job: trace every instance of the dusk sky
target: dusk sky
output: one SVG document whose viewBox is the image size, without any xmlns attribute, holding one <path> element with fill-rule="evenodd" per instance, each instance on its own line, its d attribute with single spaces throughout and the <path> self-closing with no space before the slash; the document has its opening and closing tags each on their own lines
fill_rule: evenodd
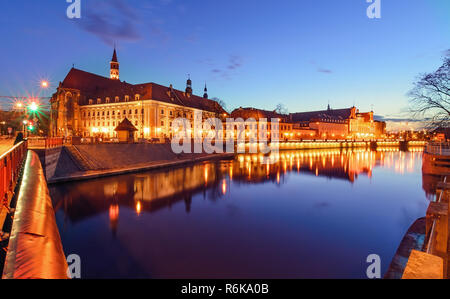
<svg viewBox="0 0 450 299">
<path fill-rule="evenodd" d="M 207 82 L 210 97 L 218 97 L 226 103 L 228 109 L 244 106 L 273 110 L 278 103 L 283 103 L 290 112 L 325 109 L 328 103 L 334 108 L 350 107 L 354 104 L 363 111 L 374 108 L 375 114 L 387 117 L 406 117 L 407 95 L 419 73 L 435 71 L 442 63 L 442 57 L 450 48 L 450 0 L 381 0 L 382 19 L 369 19 L 366 14 L 367 0 L 263 0 L 128 0 L 81 0 L 82 8 L 81 19 L 68 19 L 65 12 L 68 5 L 65 0 L 32 0 L 10 1 L 2 0 L 0 10 L 0 95 L 22 95 L 39 92 L 39 79 L 44 78 L 50 80 L 52 87 L 40 96 L 50 96 L 72 66 L 104 76 L 109 76 L 109 64 L 115 42 L 117 47 L 121 79 L 131 83 L 153 82 L 165 85 L 173 84 L 175 88 L 184 90 L 188 73 L 193 81 L 194 94 L 202 94 L 204 83 Z"/>
</svg>

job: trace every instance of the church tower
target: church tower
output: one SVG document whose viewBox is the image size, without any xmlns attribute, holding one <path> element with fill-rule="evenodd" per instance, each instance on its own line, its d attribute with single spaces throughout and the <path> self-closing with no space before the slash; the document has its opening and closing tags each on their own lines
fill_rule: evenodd
<svg viewBox="0 0 450 299">
<path fill-rule="evenodd" d="M 203 98 L 208 99 L 207 89 L 206 82 L 205 84 L 204 93 Z"/>
<path fill-rule="evenodd" d="M 113 56 L 111 61 L 110 64 L 110 79 L 115 80 L 119 80 L 119 63 L 117 58 L 116 49 L 114 48 Z"/>
<path fill-rule="evenodd" d="M 192 95 L 193 92 L 192 87 L 192 82 L 190 78 L 190 74 L 188 77 L 188 79 L 186 85 L 186 91 L 185 89 L 186 94 L 191 95 Z"/>
</svg>

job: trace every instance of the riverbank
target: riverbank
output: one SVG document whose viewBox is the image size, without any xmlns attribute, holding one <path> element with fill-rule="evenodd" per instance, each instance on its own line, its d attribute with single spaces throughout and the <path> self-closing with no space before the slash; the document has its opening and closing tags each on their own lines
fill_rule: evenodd
<svg viewBox="0 0 450 299">
<path fill-rule="evenodd" d="M 210 160 L 234 158 L 235 153 L 209 154 L 205 152 L 195 153 L 192 144 L 191 153 L 185 153 L 177 154 L 172 151 L 170 144 L 82 144 L 50 149 L 37 149 L 46 174 L 46 178 L 49 184 L 61 183 L 70 181 L 85 180 L 142 171 L 180 166 Z M 357 148 L 377 149 L 378 145 L 370 142 L 330 142 L 312 142 L 280 143 L 279 151 L 289 150 L 336 149 L 347 150 Z M 398 143 L 384 143 L 378 144 L 387 147 L 400 147 Z"/>
<path fill-rule="evenodd" d="M 153 162 L 136 165 L 131 167 L 119 168 L 104 170 L 94 170 L 79 172 L 71 173 L 70 175 L 58 177 L 54 177 L 46 180 L 48 184 L 54 184 L 75 181 L 89 180 L 98 178 L 105 177 L 120 175 L 137 172 L 167 168 L 179 167 L 190 164 L 206 161 L 219 160 L 226 159 L 230 159 L 234 158 L 234 154 L 223 153 L 225 154 L 216 154 L 188 159 L 185 159 L 173 161 L 165 161 Z"/>
</svg>

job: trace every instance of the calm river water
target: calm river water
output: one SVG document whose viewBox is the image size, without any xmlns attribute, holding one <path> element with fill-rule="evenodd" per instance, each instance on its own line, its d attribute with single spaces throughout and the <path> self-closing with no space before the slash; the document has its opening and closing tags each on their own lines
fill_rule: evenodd
<svg viewBox="0 0 450 299">
<path fill-rule="evenodd" d="M 81 273 L 83 278 L 366 278 L 367 255 L 377 254 L 381 257 L 383 274 L 386 271 L 407 229 L 418 218 L 425 216 L 428 202 L 421 171 L 422 151 L 402 152 L 392 149 L 382 149 L 377 152 L 361 150 L 352 151 L 326 150 L 281 152 L 279 163 L 268 165 L 261 163 L 261 155 L 242 155 L 233 160 L 203 163 L 171 170 L 147 172 L 81 182 L 50 186 L 50 191 L 55 209 L 57 222 L 66 255 L 77 254 L 81 257 Z"/>
</svg>

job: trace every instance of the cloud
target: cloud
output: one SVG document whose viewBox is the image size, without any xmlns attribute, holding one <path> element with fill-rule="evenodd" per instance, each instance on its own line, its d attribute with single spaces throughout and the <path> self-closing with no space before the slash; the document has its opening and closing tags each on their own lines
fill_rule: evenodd
<svg viewBox="0 0 450 299">
<path fill-rule="evenodd" d="M 406 118 L 408 117 L 404 118 L 387 117 L 379 115 L 374 115 L 374 119 L 380 121 L 385 121 L 403 123 L 421 123 L 428 120 L 430 119 L 422 119 Z"/>
<path fill-rule="evenodd" d="M 321 73 L 327 74 L 331 74 L 334 72 L 331 70 L 322 68 L 318 68 L 317 71 Z"/>
<path fill-rule="evenodd" d="M 394 132 L 414 129 L 412 130 L 421 130 L 425 128 L 429 119 L 417 119 L 405 117 L 401 118 L 401 117 L 397 118 L 393 117 L 386 117 L 379 115 L 374 115 L 374 119 L 379 121 L 383 121 L 386 122 L 387 131 Z"/>
<path fill-rule="evenodd" d="M 243 59 L 241 56 L 237 55 L 230 55 L 227 64 L 222 68 L 218 68 L 216 67 L 211 70 L 212 74 L 218 75 L 224 79 L 231 79 L 231 78 L 235 71 L 241 67 L 242 67 L 243 63 Z"/>
<path fill-rule="evenodd" d="M 133 41 L 141 39 L 141 36 L 137 29 L 136 23 L 140 20 L 133 7 L 123 0 L 110 0 L 105 2 L 99 2 L 97 7 L 94 10 L 92 6 L 87 8 L 86 12 L 78 22 L 77 22 L 83 30 L 96 36 L 106 43 L 111 45 L 116 41 L 122 40 Z"/>
<path fill-rule="evenodd" d="M 229 61 L 228 69 L 233 70 L 238 68 L 242 66 L 242 58 L 238 56 L 234 55 L 231 55 Z"/>
<path fill-rule="evenodd" d="M 310 64 L 316 67 L 316 71 L 320 73 L 327 74 L 332 74 L 333 72 L 332 70 L 325 68 L 322 67 L 317 64 L 314 60 L 310 60 L 309 63 Z"/>
</svg>

